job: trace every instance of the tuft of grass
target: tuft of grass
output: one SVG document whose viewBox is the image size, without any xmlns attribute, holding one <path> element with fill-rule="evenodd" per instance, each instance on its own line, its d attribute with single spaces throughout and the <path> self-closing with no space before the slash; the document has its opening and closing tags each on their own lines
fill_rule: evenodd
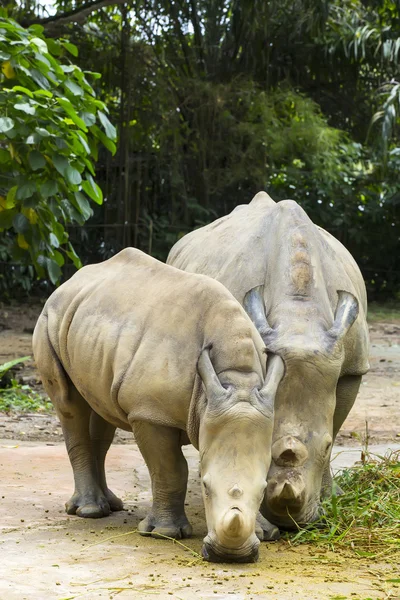
<svg viewBox="0 0 400 600">
<path fill-rule="evenodd" d="M 398 562 L 400 558 L 400 450 L 381 456 L 364 453 L 362 464 L 344 470 L 336 477 L 336 481 L 343 491 L 343 495 L 335 496 L 324 502 L 325 515 L 317 522 L 306 528 L 299 528 L 298 532 L 289 536 L 290 544 L 311 543 L 317 546 L 325 546 L 328 550 L 347 549 L 353 551 L 357 556 L 372 558 L 385 557 Z"/>
<path fill-rule="evenodd" d="M 0 389 L 0 412 L 10 413 L 11 412 L 50 412 L 53 408 L 52 403 L 35 391 L 28 385 L 20 385 L 15 379 L 11 379 L 11 386 L 4 389 Z"/>
<path fill-rule="evenodd" d="M 30 355 L 24 357 L 18 358 L 0 365 L 0 412 L 35 412 L 44 411 L 49 412 L 53 407 L 51 402 L 44 398 L 38 393 L 32 389 L 29 385 L 20 384 L 12 375 L 15 368 L 21 364 L 31 359 Z"/>
</svg>

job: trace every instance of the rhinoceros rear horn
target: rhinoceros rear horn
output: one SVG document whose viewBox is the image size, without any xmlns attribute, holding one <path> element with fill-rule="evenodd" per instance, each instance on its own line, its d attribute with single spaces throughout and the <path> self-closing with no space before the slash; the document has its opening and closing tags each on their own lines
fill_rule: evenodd
<svg viewBox="0 0 400 600">
<path fill-rule="evenodd" d="M 266 378 L 264 384 L 259 393 L 265 407 L 272 411 L 274 406 L 275 398 L 279 384 L 283 377 L 285 370 L 284 363 L 281 357 L 276 354 L 268 353 L 267 368 Z"/>
<path fill-rule="evenodd" d="M 197 368 L 205 389 L 208 402 L 212 404 L 221 399 L 221 396 L 226 394 L 226 391 L 221 384 L 212 364 L 209 352 L 212 346 L 209 346 L 203 349 L 198 360 Z"/>
<path fill-rule="evenodd" d="M 328 335 L 336 340 L 342 340 L 353 324 L 357 317 L 359 312 L 359 304 L 357 299 L 352 293 L 338 289 L 338 302 L 335 314 L 334 322 L 331 328 L 328 332 Z"/>
<path fill-rule="evenodd" d="M 267 321 L 265 310 L 263 294 L 264 286 L 257 286 L 246 293 L 243 303 L 244 308 L 259 332 L 265 344 L 267 344 L 267 337 L 272 331 Z"/>
</svg>

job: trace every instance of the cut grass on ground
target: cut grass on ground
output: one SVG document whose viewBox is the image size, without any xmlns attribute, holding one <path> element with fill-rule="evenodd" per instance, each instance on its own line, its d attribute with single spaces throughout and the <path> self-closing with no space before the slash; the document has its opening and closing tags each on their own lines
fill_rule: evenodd
<svg viewBox="0 0 400 600">
<path fill-rule="evenodd" d="M 316 546 L 324 546 L 328 549 L 346 549 L 354 551 L 358 556 L 372 559 L 384 557 L 398 563 L 400 559 L 400 451 L 389 453 L 383 457 L 367 453 L 363 455 L 363 463 L 345 470 L 335 480 L 344 492 L 342 496 L 333 496 L 324 503 L 325 515 L 319 522 L 307 528 L 301 529 L 289 538 L 290 544 L 310 543 Z"/>
</svg>

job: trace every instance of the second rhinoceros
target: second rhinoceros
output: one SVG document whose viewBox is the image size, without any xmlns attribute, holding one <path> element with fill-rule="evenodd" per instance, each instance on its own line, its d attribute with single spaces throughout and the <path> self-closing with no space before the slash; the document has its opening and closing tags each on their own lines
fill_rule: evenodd
<svg viewBox="0 0 400 600">
<path fill-rule="evenodd" d="M 260 332 L 270 354 L 280 356 L 285 364 L 285 374 L 277 390 L 271 464 L 265 501 L 261 511 L 274 524 L 288 528 L 311 522 L 319 516 L 320 495 L 329 492 L 332 483 L 329 465 L 333 441 L 355 400 L 363 374 L 368 370 L 368 328 L 366 320 L 367 301 L 363 278 L 352 256 L 332 235 L 313 224 L 304 211 L 295 201 L 287 200 L 276 203 L 264 192 L 259 192 L 249 205 L 239 206 L 230 214 L 185 236 L 172 248 L 167 262 L 186 271 L 206 274 L 223 283 L 246 309 Z"/>
<path fill-rule="evenodd" d="M 257 558 L 259 541 L 255 532 L 256 515 L 265 490 L 266 475 L 270 462 L 270 446 L 273 424 L 273 408 L 275 392 L 283 373 L 282 361 L 270 361 L 265 378 L 265 349 L 261 338 L 246 313 L 224 286 L 207 277 L 189 274 L 165 265 L 135 249 L 127 249 L 101 264 L 85 267 L 53 293 L 47 302 L 35 328 L 33 340 L 34 354 L 45 388 L 54 404 L 62 426 L 75 480 L 75 492 L 66 505 L 66 512 L 84 517 L 100 517 L 122 508 L 122 503 L 107 487 L 103 462 L 117 427 L 132 431 L 152 477 L 153 504 L 149 514 L 139 525 L 139 531 L 156 536 L 187 537 L 192 531 L 184 509 L 188 469 L 180 447 L 191 442 L 199 451 L 208 534 L 204 541 L 203 555 L 210 560 L 253 561 Z"/>
</svg>

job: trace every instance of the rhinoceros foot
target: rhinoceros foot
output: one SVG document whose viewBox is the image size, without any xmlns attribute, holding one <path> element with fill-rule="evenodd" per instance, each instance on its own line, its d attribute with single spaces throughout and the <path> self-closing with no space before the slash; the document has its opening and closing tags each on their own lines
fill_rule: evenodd
<svg viewBox="0 0 400 600">
<path fill-rule="evenodd" d="M 271 523 L 264 517 L 259 512 L 256 521 L 256 528 L 255 532 L 257 536 L 260 541 L 275 541 L 280 539 L 280 532 L 277 526 L 276 526 Z"/>
<path fill-rule="evenodd" d="M 111 507 L 105 495 L 101 492 L 96 493 L 94 492 L 87 492 L 83 494 L 76 491 L 67 503 L 66 501 L 66 512 L 71 515 L 75 514 L 80 517 L 87 518 L 99 518 L 108 516 L 111 512 Z"/>
<path fill-rule="evenodd" d="M 164 536 L 176 539 L 189 538 L 192 533 L 192 527 L 187 519 L 185 515 L 178 517 L 157 517 L 151 514 L 139 523 L 138 528 L 139 533 L 143 535 L 148 534 L 155 538 L 163 538 Z"/>
<path fill-rule="evenodd" d="M 115 495 L 112 491 L 107 488 L 105 495 L 111 510 L 112 512 L 120 511 L 124 510 L 124 508 L 122 500 Z"/>
</svg>

